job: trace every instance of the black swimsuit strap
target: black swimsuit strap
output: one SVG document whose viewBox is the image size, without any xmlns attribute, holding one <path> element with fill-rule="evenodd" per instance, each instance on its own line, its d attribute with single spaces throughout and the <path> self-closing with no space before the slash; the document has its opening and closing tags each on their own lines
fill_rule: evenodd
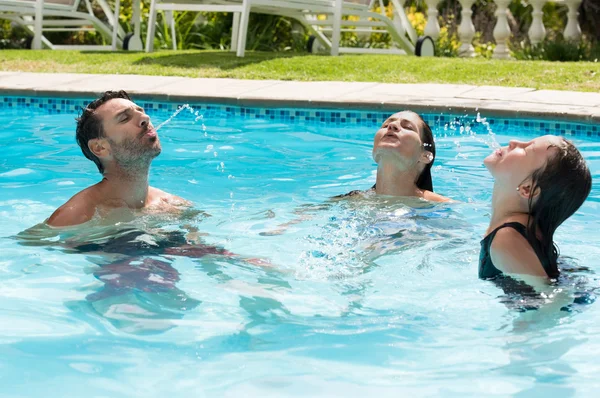
<svg viewBox="0 0 600 398">
<path fill-rule="evenodd" d="M 499 226 L 492 231 L 488 236 L 495 236 L 495 235 L 500 229 L 508 227 L 515 229 L 518 232 L 529 242 L 529 240 L 526 227 L 522 224 L 518 222 L 508 222 Z"/>
</svg>

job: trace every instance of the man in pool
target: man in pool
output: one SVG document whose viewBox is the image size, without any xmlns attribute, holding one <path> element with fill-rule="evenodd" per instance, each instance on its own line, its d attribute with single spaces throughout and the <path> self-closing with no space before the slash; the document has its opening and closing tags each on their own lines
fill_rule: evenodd
<svg viewBox="0 0 600 398">
<path fill-rule="evenodd" d="M 161 153 L 161 145 L 157 133 L 144 109 L 132 102 L 128 94 L 122 91 L 108 91 L 88 105 L 77 120 L 76 139 L 84 155 L 95 163 L 103 177 L 100 182 L 79 192 L 54 212 L 46 223 L 53 227 L 73 226 L 87 222 L 95 216 L 105 217 L 116 210 L 129 210 L 133 212 L 174 212 L 191 205 L 183 199 L 150 186 L 148 182 L 150 165 L 153 159 Z"/>
</svg>

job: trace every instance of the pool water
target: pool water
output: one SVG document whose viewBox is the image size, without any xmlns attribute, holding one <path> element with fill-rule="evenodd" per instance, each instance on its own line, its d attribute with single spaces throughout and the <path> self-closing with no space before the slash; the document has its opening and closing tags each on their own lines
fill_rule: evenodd
<svg viewBox="0 0 600 398">
<path fill-rule="evenodd" d="M 375 166 L 370 155 L 375 126 L 312 124 L 234 117 L 199 118 L 186 109 L 159 130 L 163 151 L 151 168 L 151 185 L 193 201 L 198 211 L 175 216 L 146 215 L 111 226 L 93 222 L 83 229 L 69 229 L 56 233 L 36 226 L 78 191 L 98 181 L 100 176 L 74 143 L 74 114 L 51 114 L 25 109 L 1 112 L 0 209 L 0 397 L 43 396 L 78 397 L 301 396 L 458 396 L 507 395 L 556 397 L 591 396 L 599 388 L 600 306 L 592 301 L 599 285 L 600 259 L 599 206 L 600 140 L 571 136 L 588 161 L 596 184 L 586 204 L 558 230 L 556 240 L 568 271 L 561 285 L 563 304 L 557 305 L 558 299 L 507 294 L 491 282 L 477 279 L 478 245 L 489 219 L 492 179 L 481 163 L 495 142 L 506 145 L 511 138 L 529 139 L 535 136 L 508 124 L 489 129 L 476 115 L 464 116 L 454 123 L 433 125 L 438 153 L 433 171 L 435 191 L 459 201 L 453 204 L 408 204 L 388 198 L 334 201 L 330 197 L 374 184 Z M 184 254 L 155 248 L 182 245 L 186 238 L 198 240 L 195 252 Z M 155 125 L 170 118 L 170 113 L 151 113 Z M 473 129 L 459 128 L 467 120 Z"/>
</svg>

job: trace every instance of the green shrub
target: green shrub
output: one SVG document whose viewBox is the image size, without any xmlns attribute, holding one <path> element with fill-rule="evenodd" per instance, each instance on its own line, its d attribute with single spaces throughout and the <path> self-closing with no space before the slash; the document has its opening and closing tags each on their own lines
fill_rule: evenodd
<svg viewBox="0 0 600 398">
<path fill-rule="evenodd" d="M 513 46 L 512 51 L 513 56 L 517 59 L 526 60 L 541 60 L 565 62 L 586 61 L 593 61 L 598 58 L 600 52 L 598 43 L 592 43 L 584 37 L 581 41 L 577 43 L 563 39 L 561 35 L 551 39 L 547 38 L 540 44 L 533 46 L 526 41 L 523 41 L 516 46 Z"/>
<path fill-rule="evenodd" d="M 30 41 L 31 43 L 30 37 L 25 30 L 25 29 L 7 20 L 0 20 L 0 49 L 17 49 L 28 48 Z"/>
<path fill-rule="evenodd" d="M 484 42 L 482 36 L 481 32 L 477 32 L 474 37 L 473 44 L 475 52 L 478 56 L 488 59 L 491 59 L 496 45 L 492 42 Z"/>
</svg>

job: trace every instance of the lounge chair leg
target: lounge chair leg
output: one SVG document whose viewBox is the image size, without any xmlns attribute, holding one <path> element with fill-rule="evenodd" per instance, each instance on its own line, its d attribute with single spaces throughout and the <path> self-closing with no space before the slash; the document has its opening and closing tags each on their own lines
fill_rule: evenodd
<svg viewBox="0 0 600 398">
<path fill-rule="evenodd" d="M 238 45 L 239 33 L 240 20 L 241 14 L 237 12 L 233 14 L 232 36 L 231 39 L 231 51 L 236 52 L 237 52 Z"/>
<path fill-rule="evenodd" d="M 165 17 L 168 21 L 168 22 L 170 29 L 172 40 L 172 48 L 173 50 L 177 50 L 177 41 L 175 25 L 174 12 L 170 10 L 166 10 L 168 11 L 165 11 Z"/>
<path fill-rule="evenodd" d="M 240 22 L 239 27 L 239 36 L 237 52 L 236 53 L 238 57 L 244 57 L 246 44 L 248 26 L 250 10 L 250 0 L 243 0 L 243 10 L 241 14 Z"/>
<path fill-rule="evenodd" d="M 336 0 L 333 18 L 333 25 L 332 38 L 331 43 L 332 43 L 330 55 L 334 56 L 339 55 L 339 50 L 341 35 L 341 20 L 342 16 L 343 0 Z"/>
<path fill-rule="evenodd" d="M 32 49 L 38 50 L 42 48 L 42 36 L 43 14 L 44 0 L 37 0 L 35 9 L 34 32 L 34 36 L 32 45 Z"/>
<path fill-rule="evenodd" d="M 115 0 L 114 19 L 115 23 L 113 26 L 111 48 L 112 52 L 117 50 L 117 37 L 119 24 L 120 6 L 120 0 Z"/>
<path fill-rule="evenodd" d="M 146 42 L 146 52 L 152 52 L 153 50 L 155 30 L 156 18 L 156 0 L 152 0 L 148 20 L 148 28 Z"/>
</svg>

